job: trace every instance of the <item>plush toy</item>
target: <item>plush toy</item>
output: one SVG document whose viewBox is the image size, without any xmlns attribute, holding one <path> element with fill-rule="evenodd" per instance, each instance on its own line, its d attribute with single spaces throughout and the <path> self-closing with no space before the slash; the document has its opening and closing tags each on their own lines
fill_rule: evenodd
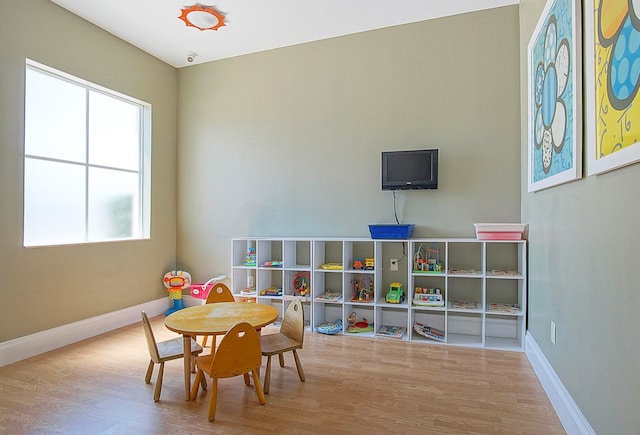
<svg viewBox="0 0 640 435">
<path fill-rule="evenodd" d="M 180 270 L 173 270 L 166 273 L 163 280 L 165 286 L 168 290 L 170 300 L 173 300 L 173 307 L 169 308 L 165 313 L 165 315 L 169 315 L 176 311 L 185 308 L 182 296 L 182 290 L 190 287 L 191 283 L 191 276 L 188 272 Z"/>
</svg>

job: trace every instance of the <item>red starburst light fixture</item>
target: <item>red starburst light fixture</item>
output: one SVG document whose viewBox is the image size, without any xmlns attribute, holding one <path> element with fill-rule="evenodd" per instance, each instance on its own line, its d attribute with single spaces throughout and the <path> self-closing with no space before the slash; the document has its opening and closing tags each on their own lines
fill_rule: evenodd
<svg viewBox="0 0 640 435">
<path fill-rule="evenodd" d="M 194 27 L 202 31 L 207 30 L 216 30 L 225 25 L 224 20 L 225 17 L 212 6 L 206 6 L 197 4 L 192 6 L 181 9 L 182 13 L 178 18 L 184 21 L 188 27 Z"/>
</svg>

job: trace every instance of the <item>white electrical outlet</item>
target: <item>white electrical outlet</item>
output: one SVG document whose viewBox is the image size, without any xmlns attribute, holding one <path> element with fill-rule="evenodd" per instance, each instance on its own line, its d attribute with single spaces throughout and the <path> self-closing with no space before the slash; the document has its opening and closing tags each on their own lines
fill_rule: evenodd
<svg viewBox="0 0 640 435">
<path fill-rule="evenodd" d="M 390 271 L 398 271 L 398 259 L 390 259 Z"/>
<path fill-rule="evenodd" d="M 550 328 L 550 338 L 551 342 L 555 347 L 556 343 L 556 325 L 554 321 L 551 321 Z"/>
</svg>

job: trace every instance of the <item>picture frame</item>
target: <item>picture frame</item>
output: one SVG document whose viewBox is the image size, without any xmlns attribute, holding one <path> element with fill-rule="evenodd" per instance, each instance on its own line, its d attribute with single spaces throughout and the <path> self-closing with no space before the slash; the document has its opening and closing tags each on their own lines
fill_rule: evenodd
<svg viewBox="0 0 640 435">
<path fill-rule="evenodd" d="M 528 45 L 528 192 L 533 192 L 582 178 L 582 78 L 581 27 L 581 4 L 579 0 L 548 0 L 542 12 Z"/>
<path fill-rule="evenodd" d="M 587 138 L 586 150 L 587 154 L 588 176 L 596 175 L 626 166 L 640 161 L 640 100 L 638 68 L 633 66 L 638 56 L 637 47 L 629 48 L 640 36 L 640 10 L 632 10 L 629 0 L 615 0 L 604 2 L 593 0 L 586 0 L 584 9 L 585 35 L 585 91 L 586 113 L 585 118 Z M 605 4 L 606 9 L 600 10 L 601 4 Z"/>
</svg>

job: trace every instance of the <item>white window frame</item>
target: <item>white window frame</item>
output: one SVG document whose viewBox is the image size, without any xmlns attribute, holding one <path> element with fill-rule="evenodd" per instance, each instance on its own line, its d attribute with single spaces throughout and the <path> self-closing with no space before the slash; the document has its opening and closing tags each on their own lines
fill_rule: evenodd
<svg viewBox="0 0 640 435">
<path fill-rule="evenodd" d="M 86 195 L 89 195 L 89 189 L 88 168 L 102 168 L 138 174 L 138 217 L 133 224 L 138 227 L 137 235 L 131 237 L 110 239 L 89 239 L 89 219 L 88 212 L 89 202 L 86 200 L 84 217 L 85 223 L 85 233 L 83 241 L 66 242 L 62 240 L 52 243 L 31 243 L 27 245 L 24 237 L 26 230 L 26 212 L 23 216 L 23 246 L 28 247 L 86 244 L 150 239 L 151 215 L 151 130 L 152 108 L 150 104 L 145 102 L 50 67 L 30 59 L 26 59 L 25 75 L 28 68 L 51 76 L 58 79 L 70 82 L 85 89 L 87 93 L 91 90 L 139 106 L 140 110 L 139 166 L 137 170 L 129 171 L 119 168 L 90 164 L 88 160 L 88 152 L 84 163 L 72 162 L 85 167 L 85 177 Z M 25 145 L 23 162 L 25 166 L 28 159 L 67 163 L 68 161 L 42 156 L 27 154 Z M 23 202 L 26 209 L 26 171 L 23 171 Z M 26 115 L 25 117 L 25 138 L 26 136 Z M 25 80 L 25 96 L 26 94 L 26 78 Z M 90 119 L 87 114 L 86 123 Z"/>
</svg>

